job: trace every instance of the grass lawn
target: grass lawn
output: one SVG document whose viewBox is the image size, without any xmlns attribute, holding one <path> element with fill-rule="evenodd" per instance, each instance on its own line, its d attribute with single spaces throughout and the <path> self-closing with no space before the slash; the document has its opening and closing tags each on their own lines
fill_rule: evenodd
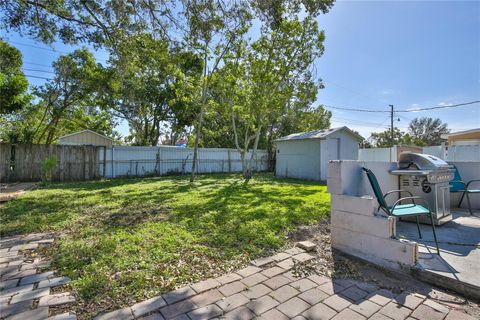
<svg viewBox="0 0 480 320">
<path fill-rule="evenodd" d="M 0 231 L 2 235 L 43 231 L 62 231 L 66 233 L 51 251 L 54 257 L 53 267 L 63 274 L 72 277 L 72 288 L 78 295 L 81 311 L 87 317 L 102 309 L 112 309 L 130 304 L 159 294 L 190 282 L 218 275 L 239 267 L 250 259 L 267 254 L 285 245 L 288 233 L 294 230 L 297 225 L 314 223 L 327 217 L 329 213 L 329 195 L 326 191 L 326 186 L 318 183 L 293 180 L 279 180 L 268 174 L 258 174 L 246 185 L 239 175 L 213 174 L 199 176 L 194 184 L 189 183 L 188 177 L 173 177 L 107 180 L 76 183 L 56 183 L 30 192 L 0 207 Z"/>
</svg>

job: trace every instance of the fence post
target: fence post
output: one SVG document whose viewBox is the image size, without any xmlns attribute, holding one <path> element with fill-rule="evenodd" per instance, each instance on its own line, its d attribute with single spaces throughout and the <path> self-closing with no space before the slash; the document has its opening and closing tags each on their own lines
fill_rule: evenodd
<svg viewBox="0 0 480 320">
<path fill-rule="evenodd" d="M 111 166 L 112 178 L 115 178 L 115 170 L 114 166 L 115 162 L 114 164 L 115 159 L 114 155 L 115 151 L 114 145 L 112 145 L 112 152 L 111 150 L 112 154 L 111 157 L 112 161 Z"/>
<path fill-rule="evenodd" d="M 106 176 L 106 154 L 107 146 L 104 146 L 103 149 L 103 178 L 107 177 Z"/>
<path fill-rule="evenodd" d="M 156 164 L 156 168 L 158 165 L 158 176 L 161 176 L 161 164 L 160 159 L 161 161 L 160 156 L 161 158 L 160 146 L 157 147 Z"/>
<path fill-rule="evenodd" d="M 64 168 L 65 156 L 65 148 L 62 144 L 62 146 L 60 146 L 61 150 L 60 155 L 59 168 L 60 166 L 60 181 L 64 181 L 65 179 L 65 172 Z"/>
<path fill-rule="evenodd" d="M 228 153 L 228 172 L 231 173 L 231 151 L 229 148 Z"/>
</svg>

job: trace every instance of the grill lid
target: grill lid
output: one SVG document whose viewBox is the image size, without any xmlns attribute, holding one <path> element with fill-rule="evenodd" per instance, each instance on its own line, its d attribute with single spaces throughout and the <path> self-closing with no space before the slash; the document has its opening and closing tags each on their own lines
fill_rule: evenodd
<svg viewBox="0 0 480 320">
<path fill-rule="evenodd" d="M 401 153 L 399 157 L 398 164 L 398 169 L 407 169 L 430 170 L 438 170 L 447 169 L 451 167 L 448 163 L 441 159 L 432 155 L 427 154 L 411 153 Z"/>
</svg>

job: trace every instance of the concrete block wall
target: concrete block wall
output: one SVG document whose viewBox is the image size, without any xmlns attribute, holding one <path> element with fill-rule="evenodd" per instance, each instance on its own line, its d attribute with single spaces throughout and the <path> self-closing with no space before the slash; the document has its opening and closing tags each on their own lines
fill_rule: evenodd
<svg viewBox="0 0 480 320">
<path fill-rule="evenodd" d="M 332 247 L 343 252 L 391 269 L 404 269 L 416 264 L 418 255 L 417 243 L 395 239 L 396 229 L 396 221 L 394 217 L 389 217 L 382 213 L 377 211 L 378 203 L 374 195 L 365 173 L 361 170 L 362 166 L 369 168 L 375 173 L 380 184 L 383 192 L 398 188 L 398 177 L 391 175 L 388 171 L 396 168 L 396 163 L 380 162 L 370 162 L 339 160 L 329 162 L 327 184 L 328 190 L 331 194 L 331 225 Z M 393 203 L 398 199 L 398 195 L 393 195 L 387 201 Z"/>
</svg>

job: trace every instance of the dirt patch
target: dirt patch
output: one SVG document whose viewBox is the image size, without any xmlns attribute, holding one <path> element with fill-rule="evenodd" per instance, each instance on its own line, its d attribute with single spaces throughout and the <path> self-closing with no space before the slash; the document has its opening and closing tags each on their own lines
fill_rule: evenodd
<svg viewBox="0 0 480 320">
<path fill-rule="evenodd" d="M 4 202 L 15 199 L 17 197 L 33 189 L 37 186 L 37 183 L 27 182 L 21 182 L 23 183 L 16 182 L 18 183 L 0 184 L 0 202 Z"/>
<path fill-rule="evenodd" d="M 323 221 L 315 225 L 299 227 L 295 232 L 289 235 L 290 247 L 299 241 L 303 241 L 308 240 L 317 244 L 316 249 L 310 253 L 317 258 L 307 263 L 295 266 L 294 272 L 301 276 L 308 274 L 315 273 L 321 274 L 336 279 L 351 279 L 360 281 L 375 285 L 383 289 L 387 289 L 395 293 L 400 293 L 406 290 L 412 292 L 423 294 L 431 299 L 449 306 L 456 309 L 462 309 L 475 318 L 480 319 L 480 303 L 471 301 L 453 292 L 437 288 L 417 280 L 406 274 L 402 274 L 390 271 L 384 269 L 362 261 L 348 257 L 332 250 L 330 232 L 330 225 L 329 221 Z"/>
</svg>

